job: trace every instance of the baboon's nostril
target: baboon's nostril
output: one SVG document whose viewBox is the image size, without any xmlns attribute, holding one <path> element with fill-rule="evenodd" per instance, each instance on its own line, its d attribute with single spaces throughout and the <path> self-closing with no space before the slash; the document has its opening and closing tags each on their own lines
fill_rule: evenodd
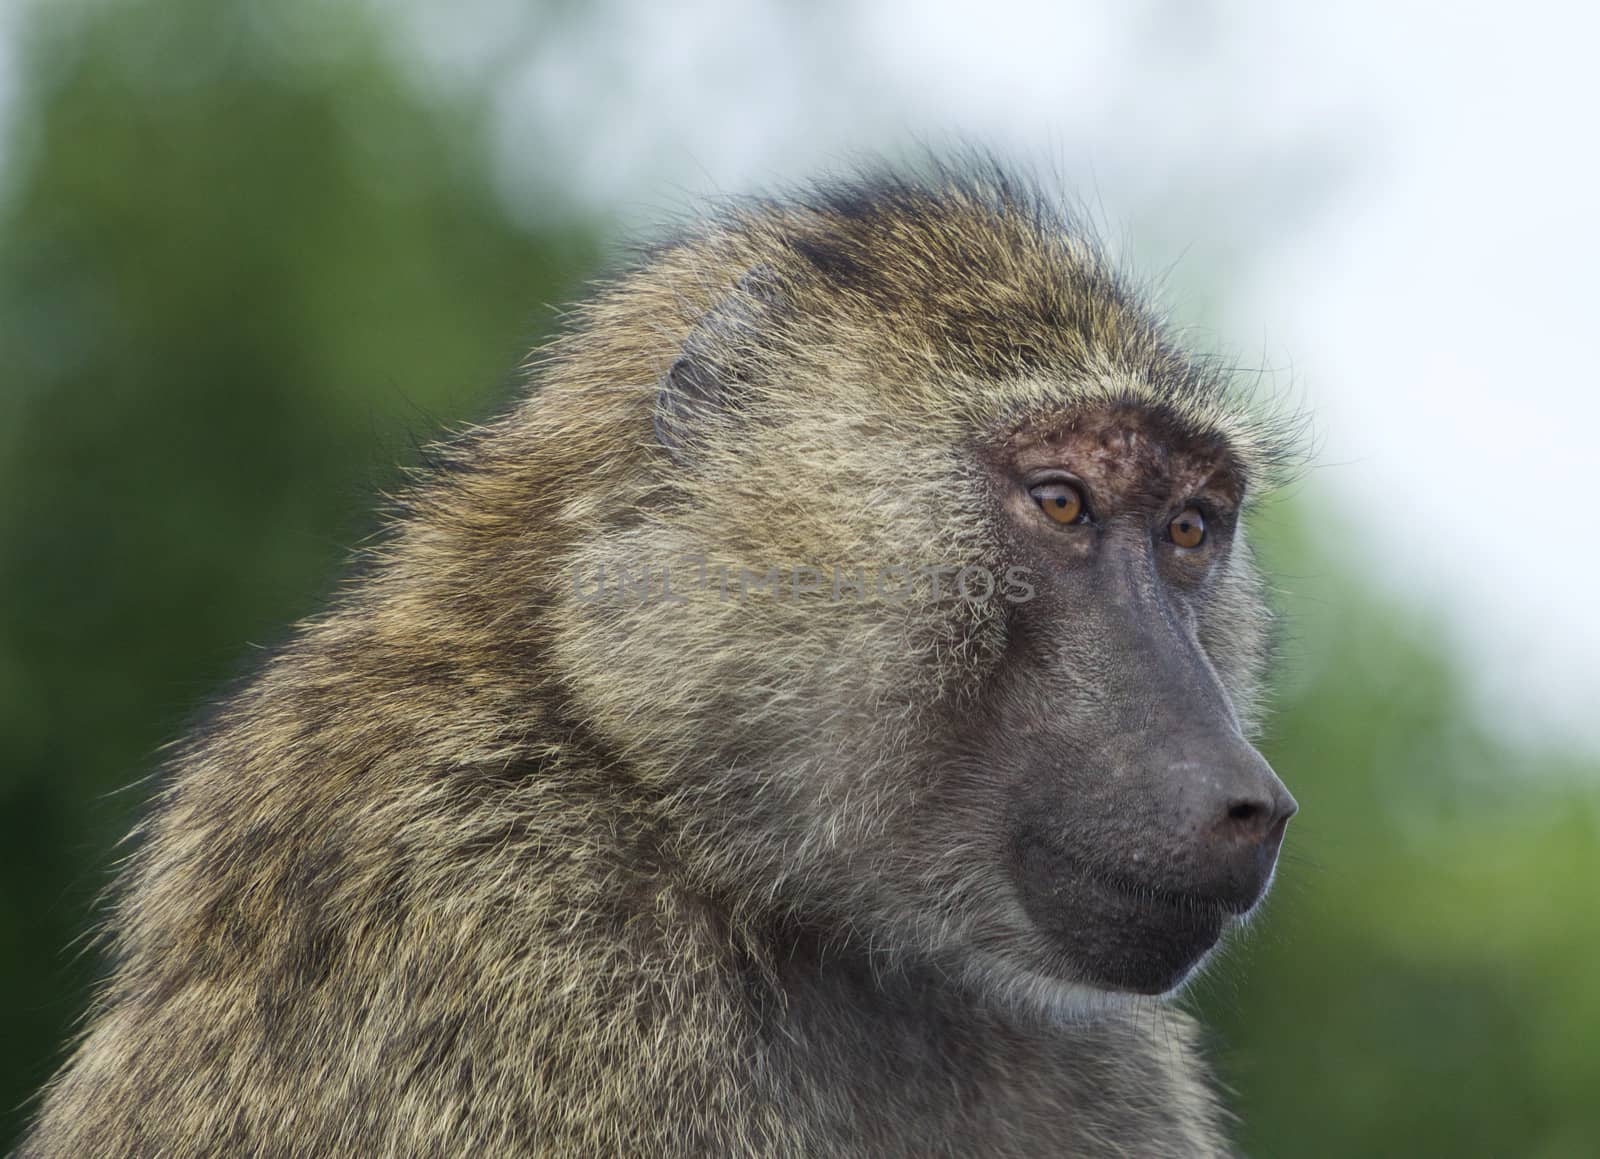
<svg viewBox="0 0 1600 1159">
<path fill-rule="evenodd" d="M 1254 843 L 1271 841 L 1275 832 L 1280 840 L 1288 818 L 1296 811 L 1297 805 L 1285 794 L 1280 798 L 1263 794 L 1237 797 L 1226 803 L 1219 826 L 1231 839 Z"/>
</svg>

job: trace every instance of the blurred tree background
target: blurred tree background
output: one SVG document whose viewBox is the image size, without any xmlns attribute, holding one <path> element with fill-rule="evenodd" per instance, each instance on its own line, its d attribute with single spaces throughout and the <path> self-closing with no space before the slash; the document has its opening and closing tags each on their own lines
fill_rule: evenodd
<svg viewBox="0 0 1600 1159">
<path fill-rule="evenodd" d="M 481 106 L 417 89 L 373 9 L 352 0 L 122 0 L 32 6 L 21 26 L 21 87 L 0 205 L 0 1029 L 0 1148 L 22 1127 L 31 1093 L 54 1068 L 98 965 L 81 941 L 163 743 L 225 682 L 320 602 L 370 525 L 375 494 L 445 425 L 484 416 L 514 387 L 518 360 L 555 322 L 552 305 L 579 295 L 611 227 L 564 203 L 507 209 L 491 181 Z M 1593 1155 L 1600 1137 L 1600 914 L 1600 772 L 1591 758 L 1513 748 L 1481 724 L 1434 626 L 1366 589 L 1340 550 L 1347 537 L 1310 489 L 1265 511 L 1259 524 L 1290 618 L 1283 693 L 1266 748 L 1303 803 L 1270 912 L 1193 993 L 1244 1118 L 1243 1141 L 1255 1155 Z"/>
</svg>

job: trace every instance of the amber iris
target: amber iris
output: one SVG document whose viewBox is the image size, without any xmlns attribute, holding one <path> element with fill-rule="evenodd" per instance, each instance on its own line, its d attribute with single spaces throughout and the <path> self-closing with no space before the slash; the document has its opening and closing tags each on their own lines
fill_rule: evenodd
<svg viewBox="0 0 1600 1159">
<path fill-rule="evenodd" d="M 1168 529 L 1171 540 L 1177 545 L 1184 548 L 1194 548 L 1200 546 L 1205 537 L 1205 524 L 1201 514 L 1195 507 L 1187 507 L 1172 519 Z"/>
<path fill-rule="evenodd" d="M 1033 487 L 1030 493 L 1049 517 L 1059 523 L 1068 524 L 1079 521 L 1084 511 L 1084 502 L 1081 492 L 1072 484 L 1065 482 L 1046 482 Z"/>
</svg>

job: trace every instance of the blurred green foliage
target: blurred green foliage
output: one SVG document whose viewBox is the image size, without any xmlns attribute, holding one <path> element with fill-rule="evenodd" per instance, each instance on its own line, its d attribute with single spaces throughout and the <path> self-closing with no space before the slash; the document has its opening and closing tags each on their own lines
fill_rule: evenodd
<svg viewBox="0 0 1600 1159">
<path fill-rule="evenodd" d="M 1592 1156 L 1600 1152 L 1600 912 L 1600 766 L 1591 758 L 1517 750 L 1490 731 L 1428 622 L 1365 591 L 1335 552 L 1357 540 L 1306 502 L 1270 509 L 1259 527 L 1290 626 L 1284 666 L 1287 683 L 1263 748 L 1301 801 L 1273 896 L 1242 944 L 1194 988 L 1194 1003 L 1213 1028 L 1223 1075 L 1235 1090 L 1247 1152 L 1259 1156 Z"/>
<path fill-rule="evenodd" d="M 131 0 L 38 6 L 27 25 L 21 114 L 0 211 L 0 929 L 0 1147 L 22 1124 L 21 1104 L 54 1067 L 96 967 L 92 955 L 72 952 L 146 789 L 136 783 L 189 715 L 297 617 L 313 610 L 370 524 L 373 496 L 412 455 L 409 439 L 487 412 L 512 382 L 511 370 L 596 263 L 595 230 L 569 207 L 547 206 L 539 229 L 496 202 L 477 117 L 414 88 L 364 7 L 330 0 Z M 1294 628 L 1268 751 L 1303 803 L 1269 914 L 1195 989 L 1255 1155 L 1591 1155 L 1600 1139 L 1600 924 L 1593 898 L 1600 875 L 1600 770 L 1590 761 L 1510 749 L 1479 724 L 1435 630 L 1365 590 L 1321 544 L 1345 539 L 1310 521 L 1314 498 L 1272 508 L 1261 526 Z"/>
</svg>

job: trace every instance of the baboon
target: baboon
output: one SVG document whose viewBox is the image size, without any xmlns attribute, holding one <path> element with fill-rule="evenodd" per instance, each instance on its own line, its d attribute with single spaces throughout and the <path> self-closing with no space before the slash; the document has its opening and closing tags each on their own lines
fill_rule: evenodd
<svg viewBox="0 0 1600 1159">
<path fill-rule="evenodd" d="M 1216 361 L 1187 352 L 1137 288 L 1039 184 L 986 162 L 855 177 L 711 210 L 598 292 L 530 368 L 530 389 L 499 418 L 445 443 L 405 495 L 358 576 L 177 750 L 107 911 L 109 972 L 68 1062 L 48 1087 L 22 1155 L 990 1156 L 1227 1154 L 1229 1134 L 1188 1017 L 1165 1001 L 1265 894 L 1295 801 L 1251 745 L 1270 621 L 1240 517 L 1294 453 L 1285 423 L 1248 406 Z"/>
</svg>

